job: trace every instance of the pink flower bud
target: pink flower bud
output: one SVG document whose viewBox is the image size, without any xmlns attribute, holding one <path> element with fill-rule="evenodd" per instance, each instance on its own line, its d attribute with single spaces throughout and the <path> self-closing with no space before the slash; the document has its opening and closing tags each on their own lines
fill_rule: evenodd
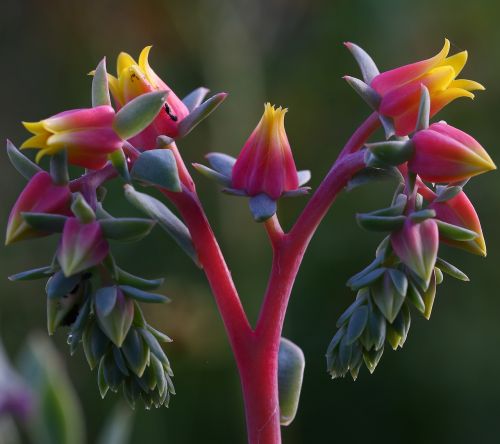
<svg viewBox="0 0 500 444">
<path fill-rule="evenodd" d="M 456 78 L 466 64 L 467 58 L 467 51 L 463 51 L 452 56 L 448 57 L 450 42 L 446 39 L 443 49 L 432 58 L 407 65 L 379 74 L 372 81 L 370 85 L 382 98 L 379 109 L 380 114 L 393 118 L 397 135 L 406 135 L 412 132 L 416 125 L 421 92 L 421 85 L 425 85 L 429 90 L 431 101 L 430 115 L 433 116 L 450 102 L 460 97 L 475 98 L 471 91 L 485 89 L 482 85 L 474 81 Z"/>
<path fill-rule="evenodd" d="M 244 191 L 250 196 L 264 193 L 274 200 L 278 199 L 284 192 L 298 189 L 299 183 L 295 164 L 284 126 L 284 116 L 288 109 L 276 108 L 267 103 L 261 120 L 245 144 L 233 168 L 232 175 L 232 187 Z"/>
<path fill-rule="evenodd" d="M 32 177 L 18 198 L 10 213 L 6 233 L 6 245 L 19 240 L 47 235 L 31 228 L 24 220 L 21 213 L 25 212 L 29 212 L 70 215 L 69 210 L 71 195 L 68 185 L 60 186 L 54 184 L 50 175 L 44 171 L 40 171 Z"/>
<path fill-rule="evenodd" d="M 46 155 L 52 155 L 63 149 L 67 149 L 69 163 L 89 169 L 101 169 L 108 160 L 108 155 L 121 147 L 123 143 L 122 139 L 117 135 L 112 126 L 115 115 L 115 111 L 112 107 L 104 105 L 93 108 L 76 109 L 63 112 L 38 122 L 23 122 L 24 127 L 34 135 L 22 144 L 21 149 L 30 148 L 40 149 L 36 157 L 37 162 Z"/>
<path fill-rule="evenodd" d="M 442 241 L 455 247 L 461 248 L 478 255 L 486 256 L 486 246 L 479 218 L 471 202 L 463 191 L 453 198 L 443 202 L 431 202 L 428 208 L 436 210 L 436 218 L 441 221 L 468 229 L 478 233 L 478 237 L 470 241 L 453 241 L 442 236 Z"/>
<path fill-rule="evenodd" d="M 446 182 L 461 181 L 482 173 L 495 169 L 496 167 L 488 154 L 480 144 L 472 137 L 460 130 L 443 122 L 432 124 L 428 129 L 417 132 L 412 139 L 415 150 L 414 155 L 408 163 L 409 170 L 419 175 L 422 179 L 432 182 Z"/>
<path fill-rule="evenodd" d="M 422 222 L 417 223 L 408 218 L 401 229 L 392 233 L 391 238 L 391 243 L 394 251 L 401 261 L 413 271 L 428 284 L 430 280 L 436 261 L 439 244 L 439 234 L 437 224 L 434 219 L 428 219 Z"/>
<path fill-rule="evenodd" d="M 109 246 L 103 235 L 99 222 L 95 221 L 88 223 L 83 223 L 74 217 L 69 217 L 65 223 L 61 241 L 57 254 L 57 258 L 64 275 L 68 277 L 83 271 L 100 263 L 107 255 L 109 251 Z"/>
<path fill-rule="evenodd" d="M 154 91 L 168 91 L 165 109 L 161 111 L 150 126 L 130 140 L 132 144 L 144 149 L 151 149 L 156 148 L 156 139 L 160 134 L 175 138 L 178 134 L 178 127 L 180 123 L 189 113 L 188 108 L 152 69 L 149 64 L 148 56 L 152 46 L 146 46 L 140 54 L 138 63 L 128 54 L 123 52 L 119 54 L 117 61 L 117 77 L 108 74 L 109 87 L 118 109 L 133 99 L 143 94 Z"/>
</svg>

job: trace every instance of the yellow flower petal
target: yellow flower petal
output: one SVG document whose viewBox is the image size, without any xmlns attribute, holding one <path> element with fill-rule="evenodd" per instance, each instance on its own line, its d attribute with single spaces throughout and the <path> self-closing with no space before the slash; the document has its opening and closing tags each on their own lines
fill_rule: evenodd
<svg viewBox="0 0 500 444">
<path fill-rule="evenodd" d="M 49 136 L 48 132 L 43 134 L 38 134 L 28 139 L 21 145 L 20 149 L 33 148 L 41 149 L 46 148 L 47 148 L 47 140 Z"/>
<path fill-rule="evenodd" d="M 45 131 L 42 121 L 37 122 L 22 122 L 23 126 L 30 132 L 34 134 L 40 134 L 45 132 Z"/>
<path fill-rule="evenodd" d="M 117 76 L 119 77 L 123 70 L 133 65 L 137 65 L 136 61 L 127 53 L 123 52 L 122 52 L 118 55 L 117 62 Z"/>
<path fill-rule="evenodd" d="M 39 163 L 42 158 L 46 155 L 52 155 L 56 153 L 62 149 L 62 147 L 57 147 L 59 148 L 53 147 L 49 147 L 44 149 L 43 149 L 38 152 L 35 158 L 36 163 Z"/>
<path fill-rule="evenodd" d="M 444 90 L 449 87 L 449 86 L 454 79 L 455 75 L 453 68 L 450 66 L 440 66 L 433 69 L 419 79 L 421 83 L 427 86 L 430 92 L 436 91 L 440 91 Z"/>
<path fill-rule="evenodd" d="M 149 68 L 149 64 L 148 59 L 150 51 L 152 47 L 151 45 L 144 47 L 139 56 L 139 66 L 146 75 L 147 75 L 147 69 Z"/>
<path fill-rule="evenodd" d="M 121 89 L 120 90 L 119 82 L 118 78 L 117 78 L 112 75 L 108 73 L 107 76 L 109 89 L 114 99 L 120 106 L 124 106 L 124 101 Z"/>
<path fill-rule="evenodd" d="M 471 80 L 463 79 L 458 79 L 451 82 L 450 87 L 463 89 L 469 91 L 482 90 L 480 91 L 485 90 L 485 87 L 481 84 L 477 82 Z"/>
<path fill-rule="evenodd" d="M 452 56 L 446 58 L 440 65 L 441 66 L 450 66 L 454 69 L 455 73 L 455 78 L 461 72 L 467 61 L 468 55 L 467 51 L 463 51 L 461 52 L 456 54 Z"/>
</svg>

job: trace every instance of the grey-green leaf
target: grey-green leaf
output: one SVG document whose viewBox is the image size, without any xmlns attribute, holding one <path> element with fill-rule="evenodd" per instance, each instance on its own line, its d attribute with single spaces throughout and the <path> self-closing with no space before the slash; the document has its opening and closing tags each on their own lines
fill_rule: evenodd
<svg viewBox="0 0 500 444">
<path fill-rule="evenodd" d="M 147 184 L 161 187 L 171 191 L 178 192 L 182 190 L 181 183 L 179 178 L 177 166 L 174 154 L 170 149 L 155 149 L 143 152 L 134 163 L 131 172 L 133 179 L 143 182 Z"/>
<path fill-rule="evenodd" d="M 115 117 L 113 124 L 113 128 L 122 139 L 127 140 L 139 133 L 151 124 L 163 107 L 166 101 L 167 92 L 163 91 L 156 91 L 140 95 L 129 102 L 119 110 Z"/>
<path fill-rule="evenodd" d="M 180 122 L 178 127 L 179 131 L 179 137 L 184 137 L 195 127 L 218 107 L 225 99 L 227 95 L 226 93 L 220 93 L 213 96 L 191 111 L 189 115 L 187 116 Z"/>
<path fill-rule="evenodd" d="M 189 231 L 179 218 L 172 213 L 162 202 L 146 194 L 138 192 L 130 185 L 125 185 L 125 196 L 130 203 L 156 221 L 178 244 L 193 260 L 199 267 L 199 262 L 197 256 Z"/>
<path fill-rule="evenodd" d="M 106 58 L 103 58 L 99 63 L 96 68 L 93 74 L 92 87 L 92 106 L 95 107 L 105 105 L 111 106 L 111 102 L 110 98 L 108 80 L 107 75 L 106 62 Z"/>
<path fill-rule="evenodd" d="M 6 147 L 7 155 L 11 163 L 14 167 L 24 178 L 28 180 L 43 169 L 41 168 L 18 150 L 11 141 L 7 139 L 6 142 Z"/>
<path fill-rule="evenodd" d="M 41 232 L 54 233 L 59 233 L 63 231 L 64 225 L 67 219 L 67 216 L 53 214 L 43 213 L 22 212 L 21 214 L 26 223 L 36 230 Z"/>
<path fill-rule="evenodd" d="M 105 238 L 122 241 L 137 241 L 142 239 L 150 233 L 156 222 L 153 220 L 141 218 L 110 218 L 98 220 Z"/>
<path fill-rule="evenodd" d="M 127 285 L 120 285 L 120 287 L 123 291 L 126 294 L 130 297 L 136 300 L 141 302 L 152 303 L 165 303 L 171 301 L 168 297 L 159 294 L 147 292 L 143 290 Z"/>
</svg>

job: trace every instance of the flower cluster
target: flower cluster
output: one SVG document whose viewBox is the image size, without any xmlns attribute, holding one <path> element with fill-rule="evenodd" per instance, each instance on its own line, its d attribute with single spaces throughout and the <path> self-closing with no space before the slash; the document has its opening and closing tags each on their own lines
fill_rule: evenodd
<svg viewBox="0 0 500 444">
<path fill-rule="evenodd" d="M 174 140 L 185 136 L 225 99 L 225 93 L 218 94 L 204 102 L 208 89 L 198 88 L 181 101 L 150 67 L 148 57 L 151 46 L 141 52 L 138 64 L 128 54 L 120 53 L 117 63 L 117 77 L 107 74 L 104 59 L 93 72 L 92 93 L 92 107 L 65 111 L 37 122 L 23 122 L 24 126 L 33 135 L 21 145 L 21 149 L 36 149 L 35 163 L 19 151 L 11 142 L 7 141 L 7 151 L 12 164 L 29 181 L 11 209 L 6 232 L 6 244 L 56 234 L 60 238 L 51 263 L 47 266 L 19 273 L 9 278 L 15 281 L 45 278 L 47 298 L 47 327 L 50 335 L 63 326 L 69 327 L 68 343 L 72 353 L 82 344 L 89 366 L 98 369 L 98 384 L 102 396 L 120 388 L 131 405 L 141 398 L 146 407 L 167 405 L 174 390 L 170 362 L 159 343 L 172 341 L 147 323 L 139 303 L 167 303 L 168 297 L 152 292 L 163 285 L 163 279 L 148 279 L 126 272 L 117 265 L 111 251 L 111 241 L 137 241 L 148 235 L 157 221 L 196 262 L 196 255 L 187 229 L 173 213 L 153 198 L 134 189 L 130 182 L 157 186 L 172 192 L 179 192 L 182 187 L 176 159 Z M 115 218 L 104 209 L 105 182 L 118 176 L 127 182 L 125 196 L 133 205 L 147 214 L 148 218 Z M 70 180 L 68 165 L 85 168 L 82 175 Z M 39 166 L 46 156 L 50 158 L 48 171 Z"/>
<path fill-rule="evenodd" d="M 414 306 L 426 319 L 430 317 L 436 293 L 436 286 L 442 282 L 444 273 L 467 282 L 467 276 L 457 268 L 438 256 L 440 242 L 486 257 L 486 247 L 478 215 L 462 188 L 470 178 L 496 168 L 488 153 L 473 137 L 443 121 L 429 125 L 429 119 L 448 103 L 459 96 L 474 97 L 470 91 L 484 88 L 475 81 L 454 79 L 464 67 L 467 57 L 466 51 L 447 58 L 450 43 L 446 40 L 444 49 L 433 58 L 381 73 L 365 52 L 353 44 L 347 45 L 362 67 L 365 82 L 349 77 L 348 81 L 378 112 L 383 122 L 388 140 L 365 145 L 366 169 L 360 176 L 371 170 L 396 173 L 400 179 L 391 207 L 357 215 L 358 224 L 365 229 L 389 233 L 377 249 L 375 261 L 348 281 L 348 286 L 357 292 L 356 300 L 337 320 L 338 330 L 331 342 L 326 354 L 328 372 L 334 377 L 345 376 L 349 371 L 355 380 L 364 361 L 371 373 L 382 356 L 386 340 L 394 350 L 404 345 L 411 322 L 410 306 Z"/>
</svg>

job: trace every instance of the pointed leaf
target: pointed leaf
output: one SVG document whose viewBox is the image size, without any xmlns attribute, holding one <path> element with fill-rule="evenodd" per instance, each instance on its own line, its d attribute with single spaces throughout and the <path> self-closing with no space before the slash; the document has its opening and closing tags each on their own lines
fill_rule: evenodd
<svg viewBox="0 0 500 444">
<path fill-rule="evenodd" d="M 231 178 L 224 175 L 216 171 L 201 164 L 197 163 L 193 163 L 192 166 L 200 173 L 204 176 L 211 180 L 218 182 L 222 186 L 230 187 L 232 182 Z"/>
<path fill-rule="evenodd" d="M 44 213 L 40 213 L 22 212 L 21 214 L 26 223 L 36 230 L 41 232 L 52 233 L 59 233 L 63 231 L 64 225 L 68 217 L 61 215 L 52 214 Z"/>
<path fill-rule="evenodd" d="M 94 221 L 96 218 L 95 214 L 91 206 L 87 202 L 81 193 L 78 192 L 73 195 L 73 200 L 71 206 L 71 210 L 75 216 L 79 219 L 81 223 L 88 223 Z"/>
<path fill-rule="evenodd" d="M 479 235 L 474 231 L 455 225 L 451 224 L 438 220 L 436 220 L 438 227 L 440 235 L 452 240 L 457 241 L 470 241 L 476 239 Z"/>
<path fill-rule="evenodd" d="M 182 190 L 181 184 L 178 173 L 175 157 L 172 151 L 168 149 L 156 149 L 143 152 L 134 163 L 131 172 L 132 177 L 136 180 L 172 191 L 178 192 Z"/>
<path fill-rule="evenodd" d="M 156 221 L 178 244 L 193 260 L 195 264 L 199 265 L 198 259 L 196 253 L 189 231 L 179 218 L 172 213 L 165 205 L 158 200 L 146 194 L 138 192 L 130 185 L 125 185 L 125 196 L 130 203 Z"/>
<path fill-rule="evenodd" d="M 364 82 L 354 77 L 348 76 L 344 76 L 344 78 L 347 82 L 362 99 L 374 110 L 378 110 L 381 100 L 381 96 L 372 88 Z"/>
<path fill-rule="evenodd" d="M 415 131 L 426 129 L 429 127 L 429 121 L 431 108 L 431 104 L 429 91 L 427 87 L 423 84 L 421 84 L 421 95 L 416 126 Z"/>
<path fill-rule="evenodd" d="M 199 87 L 190 93 L 181 100 L 187 108 L 191 112 L 201 104 L 210 90 L 204 87 Z"/>
<path fill-rule="evenodd" d="M 62 271 L 59 271 L 52 276 L 47 282 L 45 290 L 47 295 L 50 299 L 57 299 L 61 298 L 70 293 L 74 291 L 79 284 L 82 277 L 78 274 L 69 277 L 65 277 Z"/>
<path fill-rule="evenodd" d="M 179 124 L 179 137 L 184 137 L 195 127 L 218 107 L 225 99 L 227 95 L 226 93 L 220 93 L 213 96 L 191 111 L 191 113 L 182 120 Z"/>
<path fill-rule="evenodd" d="M 297 345 L 285 338 L 281 338 L 280 343 L 278 357 L 278 383 L 280 414 L 280 424 L 284 426 L 290 425 L 295 418 L 298 407 L 303 378 L 305 363 L 305 358 L 303 352 Z"/>
<path fill-rule="evenodd" d="M 351 191 L 359 187 L 373 182 L 391 179 L 395 179 L 399 181 L 403 181 L 403 177 L 397 168 L 393 167 L 381 168 L 367 167 L 354 175 L 349 181 L 346 187 L 346 191 Z"/>
<path fill-rule="evenodd" d="M 354 57 L 360 68 L 364 81 L 369 84 L 379 73 L 379 71 L 373 59 L 369 56 L 367 52 L 357 45 L 353 43 L 349 42 L 345 44 L 348 49 Z"/>
<path fill-rule="evenodd" d="M 39 268 L 28 270 L 12 275 L 8 277 L 9 280 L 14 282 L 17 281 L 25 281 L 39 279 L 48 277 L 54 273 L 53 266 L 46 266 Z"/>
<path fill-rule="evenodd" d="M 14 167 L 24 178 L 28 180 L 43 169 L 33 162 L 16 148 L 11 141 L 7 139 L 6 142 L 6 148 L 8 157 L 10 161 Z"/>
<path fill-rule="evenodd" d="M 356 216 L 356 220 L 358 224 L 363 228 L 370 231 L 393 231 L 401 228 L 406 220 L 406 217 L 402 215 L 400 216 L 376 216 L 369 214 L 358 213 Z"/>
<path fill-rule="evenodd" d="M 464 273 L 459 269 L 450 263 L 440 258 L 437 258 L 436 265 L 443 272 L 459 280 L 465 281 L 466 282 L 470 280 L 466 274 Z"/>
<path fill-rule="evenodd" d="M 116 279 L 119 284 L 132 286 L 144 290 L 150 290 L 155 289 L 159 287 L 163 284 L 164 280 L 163 278 L 153 279 L 147 279 L 134 275 L 123 270 L 117 267 L 117 274 Z"/>
<path fill-rule="evenodd" d="M 131 178 L 126 157 L 123 149 L 117 149 L 109 155 L 109 159 L 116 170 L 126 183 L 131 183 Z"/>
<path fill-rule="evenodd" d="M 277 206 L 276 201 L 272 199 L 264 193 L 249 198 L 249 206 L 254 219 L 257 222 L 263 222 L 271 217 L 275 214 L 277 210 Z"/>
<path fill-rule="evenodd" d="M 156 91 L 144 94 L 138 96 L 129 102 L 119 110 L 113 123 L 113 128 L 122 139 L 127 140 L 139 133 L 151 124 L 163 107 L 166 101 L 167 92 L 163 91 Z"/>
<path fill-rule="evenodd" d="M 353 313 L 349 321 L 348 327 L 346 335 L 346 340 L 348 344 L 353 344 L 359 337 L 363 332 L 367 323 L 369 311 L 367 306 L 365 305 L 357 308 Z"/>
<path fill-rule="evenodd" d="M 141 302 L 152 303 L 165 303 L 171 300 L 167 297 L 159 294 L 147 292 L 131 286 L 125 285 L 120 285 L 120 287 L 123 291 L 126 294 L 130 297 L 136 300 Z"/>
<path fill-rule="evenodd" d="M 142 239 L 149 234 L 156 223 L 155 221 L 149 219 L 139 218 L 110 218 L 108 219 L 102 219 L 99 221 L 104 237 L 108 239 L 123 241 L 137 241 Z"/>
<path fill-rule="evenodd" d="M 350 288 L 355 291 L 365 287 L 369 286 L 378 280 L 385 272 L 387 268 L 377 268 L 355 279 L 352 279 L 349 284 Z"/>
<path fill-rule="evenodd" d="M 144 341 L 135 328 L 131 328 L 122 346 L 122 351 L 129 366 L 135 374 L 139 377 L 143 375 L 149 359 L 149 350 Z"/>
<path fill-rule="evenodd" d="M 208 161 L 213 169 L 224 176 L 231 178 L 232 172 L 233 167 L 236 162 L 236 158 L 223 153 L 213 152 L 209 153 L 205 156 Z"/>
<path fill-rule="evenodd" d="M 92 106 L 95 107 L 105 105 L 111 106 L 111 102 L 110 98 L 108 82 L 106 64 L 106 58 L 103 58 L 99 63 L 96 68 L 93 74 L 92 87 Z"/>
</svg>

